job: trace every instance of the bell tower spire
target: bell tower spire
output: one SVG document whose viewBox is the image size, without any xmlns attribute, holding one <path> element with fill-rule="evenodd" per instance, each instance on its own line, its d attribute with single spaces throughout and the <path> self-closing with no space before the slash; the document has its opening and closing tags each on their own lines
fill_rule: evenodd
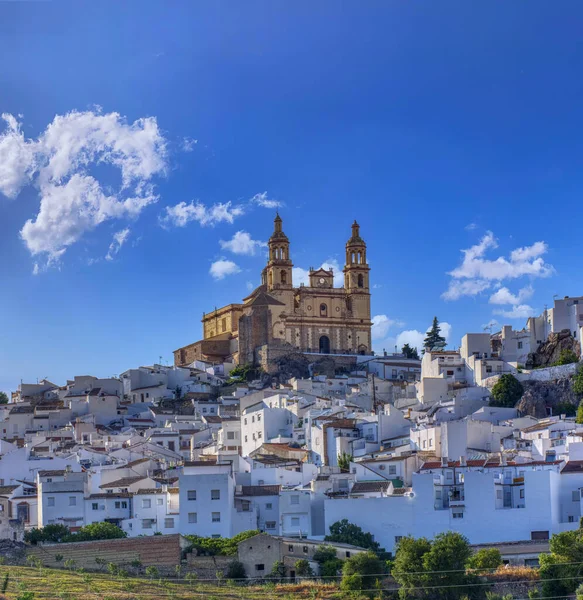
<svg viewBox="0 0 583 600">
<path fill-rule="evenodd" d="M 277 212 L 274 221 L 274 230 L 268 241 L 269 256 L 266 271 L 266 280 L 265 283 L 269 292 L 275 289 L 292 289 L 292 269 L 293 265 L 290 256 L 290 243 L 288 238 L 283 231 L 281 218 Z"/>
</svg>

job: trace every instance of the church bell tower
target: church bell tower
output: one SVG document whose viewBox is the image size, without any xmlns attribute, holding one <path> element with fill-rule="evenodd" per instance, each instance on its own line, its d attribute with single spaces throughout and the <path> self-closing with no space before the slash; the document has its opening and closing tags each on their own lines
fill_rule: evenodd
<svg viewBox="0 0 583 600">
<path fill-rule="evenodd" d="M 370 268 L 366 261 L 366 244 L 360 236 L 360 226 L 355 220 L 352 226 L 352 235 L 346 244 L 346 263 L 343 271 L 345 275 L 345 289 L 350 293 L 354 293 L 369 294 L 369 274 Z"/>
<path fill-rule="evenodd" d="M 267 285 L 267 290 L 270 291 L 280 289 L 292 289 L 292 269 L 293 265 L 290 258 L 289 249 L 290 243 L 288 238 L 282 230 L 282 220 L 278 213 L 274 220 L 274 231 L 269 239 L 268 244 L 269 254 L 268 263 L 264 272 L 265 275 L 263 283 Z"/>
</svg>

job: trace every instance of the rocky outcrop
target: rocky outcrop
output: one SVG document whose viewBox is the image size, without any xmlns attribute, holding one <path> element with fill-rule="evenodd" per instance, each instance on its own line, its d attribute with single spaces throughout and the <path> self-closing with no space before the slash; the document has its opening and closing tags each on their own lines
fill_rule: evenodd
<svg viewBox="0 0 583 600">
<path fill-rule="evenodd" d="M 550 411 L 554 415 L 559 414 L 561 410 L 565 409 L 559 405 L 570 404 L 575 408 L 579 405 L 579 401 L 572 389 L 572 383 L 570 377 L 565 377 L 552 381 L 539 381 L 531 380 L 523 381 L 524 393 L 521 399 L 516 406 L 520 413 L 524 415 L 529 415 L 538 418 L 543 418 L 549 416 Z"/>
<path fill-rule="evenodd" d="M 0 539 L 0 554 L 5 564 L 17 565 L 20 564 L 25 564 L 26 554 L 26 544 L 19 542 L 15 542 L 8 539 Z"/>
<path fill-rule="evenodd" d="M 529 354 L 525 367 L 528 369 L 550 366 L 558 361 L 563 350 L 569 350 L 575 353 L 579 358 L 581 355 L 581 350 L 579 342 L 572 337 L 570 330 L 564 330 L 560 332 L 550 334 L 548 340 L 544 343 L 534 352 Z"/>
<path fill-rule="evenodd" d="M 299 352 L 290 352 L 277 357 L 273 360 L 273 364 L 276 368 L 275 374 L 280 382 L 284 382 L 294 377 L 299 378 L 306 378 L 310 376 L 309 367 L 309 360 L 305 355 Z"/>
</svg>

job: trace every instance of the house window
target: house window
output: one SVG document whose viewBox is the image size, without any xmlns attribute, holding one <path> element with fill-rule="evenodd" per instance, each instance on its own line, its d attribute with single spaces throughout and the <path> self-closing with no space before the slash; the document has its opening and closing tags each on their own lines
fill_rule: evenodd
<svg viewBox="0 0 583 600">
<path fill-rule="evenodd" d="M 455 519 L 462 519 L 463 517 L 463 512 L 459 511 L 461 512 L 454 512 L 452 513 L 452 517 Z"/>
<path fill-rule="evenodd" d="M 291 525 L 294 527 L 299 527 L 300 523 L 300 518 L 298 517 L 292 517 L 291 520 Z"/>
<path fill-rule="evenodd" d="M 234 431 L 231 431 L 227 432 L 227 439 L 230 440 L 234 440 L 235 438 L 235 433 Z"/>
<path fill-rule="evenodd" d="M 523 347 L 523 343 L 524 342 L 520 341 L 518 343 L 518 349 L 522 349 Z"/>
<path fill-rule="evenodd" d="M 157 505 L 159 506 L 163 505 L 164 501 L 164 499 L 160 497 L 156 499 L 157 501 Z"/>
<path fill-rule="evenodd" d="M 92 510 L 98 510 L 98 503 L 92 503 Z"/>
<path fill-rule="evenodd" d="M 302 549 L 303 553 L 307 554 L 308 552 L 308 546 L 303 546 Z"/>
<path fill-rule="evenodd" d="M 248 437 L 246 434 L 244 437 L 244 441 L 247 442 L 248 442 Z"/>
<path fill-rule="evenodd" d="M 192 524 L 196 524 L 197 522 L 197 513 L 195 512 L 192 512 L 188 513 L 188 523 Z"/>
<path fill-rule="evenodd" d="M 345 557 L 348 558 L 350 558 L 351 554 L 350 551 L 346 551 L 345 553 Z"/>
<path fill-rule="evenodd" d="M 273 508 L 273 507 L 272 503 L 266 503 L 265 508 L 267 510 L 272 510 Z"/>
<path fill-rule="evenodd" d="M 245 512 L 249 512 L 250 510 L 250 502 L 245 500 L 243 500 L 242 503 L 242 511 Z"/>
<path fill-rule="evenodd" d="M 216 490 L 211 490 L 211 500 L 220 500 L 220 490 L 218 490 L 214 489 Z"/>
<path fill-rule="evenodd" d="M 213 539 L 220 539 L 221 537 L 221 535 L 219 534 L 214 534 L 210 537 Z"/>
<path fill-rule="evenodd" d="M 222 332 L 225 332 L 227 327 L 227 320 L 226 318 L 222 318 L 221 322 L 221 326 Z"/>
<path fill-rule="evenodd" d="M 190 501 L 195 501 L 196 499 L 196 490 L 188 490 L 187 495 L 187 499 Z"/>
<path fill-rule="evenodd" d="M 293 544 L 289 544 L 291 545 L 288 545 L 288 552 L 292 553 L 294 552 L 294 548 Z"/>
<path fill-rule="evenodd" d="M 389 465 L 389 473 L 390 475 L 394 475 L 397 473 L 397 469 L 396 465 Z"/>
<path fill-rule="evenodd" d="M 569 515 L 568 518 L 568 522 L 570 522 L 570 523 L 574 522 L 574 517 L 573 515 Z"/>
<path fill-rule="evenodd" d="M 525 491 L 524 489 L 520 489 L 520 498 L 523 499 L 525 498 Z"/>
<path fill-rule="evenodd" d="M 578 490 L 576 490 L 572 492 L 572 501 L 575 502 L 579 502 L 580 500 L 580 491 Z"/>
<path fill-rule="evenodd" d="M 151 499 L 142 499 L 142 508 L 151 508 Z"/>
<path fill-rule="evenodd" d="M 255 566 L 255 570 L 258 571 L 264 571 L 265 569 L 265 565 L 263 564 L 256 564 Z"/>
<path fill-rule="evenodd" d="M 69 506 L 76 506 L 77 504 L 77 498 L 74 496 L 70 496 L 69 499 Z"/>
<path fill-rule="evenodd" d="M 170 529 L 174 528 L 174 518 L 165 518 L 164 521 L 164 526 L 166 529 Z"/>
<path fill-rule="evenodd" d="M 549 531 L 531 531 L 531 540 L 549 540 Z"/>
<path fill-rule="evenodd" d="M 257 422 L 260 422 L 261 420 L 261 414 L 258 414 L 257 417 Z"/>
<path fill-rule="evenodd" d="M 152 519 L 143 519 L 142 522 L 142 528 L 145 529 L 152 529 L 153 521 Z"/>
<path fill-rule="evenodd" d="M 212 522 L 218 523 L 221 520 L 220 516 L 220 512 L 212 512 Z"/>
<path fill-rule="evenodd" d="M 50 507 L 54 507 L 55 505 L 55 498 L 53 497 L 48 497 L 47 500 L 47 506 Z"/>
<path fill-rule="evenodd" d="M 128 508 L 128 504 L 127 501 L 122 501 L 121 506 L 122 509 L 126 509 Z"/>
<path fill-rule="evenodd" d="M 276 522 L 274 521 L 267 521 L 266 524 L 266 529 L 275 529 L 276 527 Z"/>
<path fill-rule="evenodd" d="M 497 490 L 497 499 L 502 500 L 502 490 Z"/>
<path fill-rule="evenodd" d="M 299 495 L 291 495 L 290 498 L 290 504 L 293 505 L 299 505 Z"/>
</svg>

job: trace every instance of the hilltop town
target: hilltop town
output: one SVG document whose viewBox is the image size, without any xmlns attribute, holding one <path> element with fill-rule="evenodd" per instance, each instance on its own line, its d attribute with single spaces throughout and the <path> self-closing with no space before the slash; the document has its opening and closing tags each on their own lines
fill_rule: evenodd
<svg viewBox="0 0 583 600">
<path fill-rule="evenodd" d="M 429 537 L 451 530 L 464 534 L 472 545 L 497 546 L 508 560 L 532 564 L 552 534 L 577 528 L 582 515 L 583 461 L 583 426 L 575 417 L 580 397 L 577 385 L 583 337 L 583 296 L 558 299 L 538 317 L 531 317 L 520 331 L 506 324 L 497 331 L 464 334 L 458 349 L 447 349 L 436 318 L 421 355 L 408 345 L 398 353 L 374 354 L 371 339 L 370 284 L 365 242 L 355 221 L 346 248 L 343 287 L 337 287 L 333 270 L 310 269 L 310 284 L 294 287 L 290 242 L 277 215 L 260 286 L 242 300 L 204 314 L 202 339 L 174 352 L 174 366 L 158 364 L 129 368 L 113 379 L 73 374 L 67 382 L 22 383 L 6 404 L 0 405 L 0 537 L 20 542 L 28 531 L 54 524 L 66 525 L 73 532 L 92 523 L 107 522 L 117 525 L 130 537 L 177 534 L 227 539 L 250 529 L 285 539 L 322 540 L 333 524 L 345 519 L 367 531 L 389 553 L 404 536 Z"/>
</svg>

